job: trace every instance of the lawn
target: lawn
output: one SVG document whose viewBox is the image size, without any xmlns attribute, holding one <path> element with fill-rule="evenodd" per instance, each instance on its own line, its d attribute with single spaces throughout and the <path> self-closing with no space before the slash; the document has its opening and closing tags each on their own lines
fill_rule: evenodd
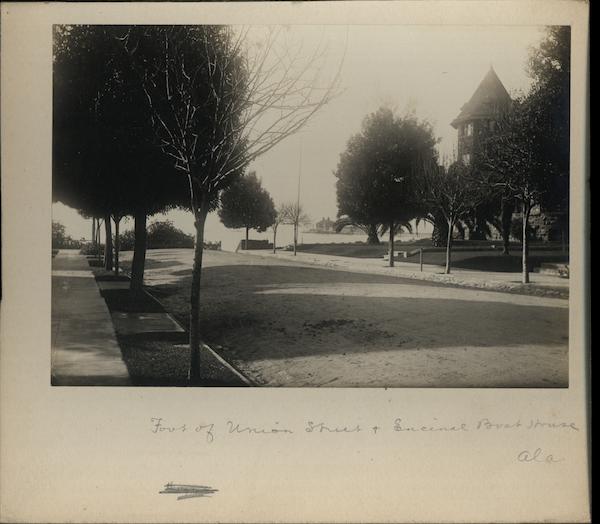
<svg viewBox="0 0 600 524">
<path fill-rule="evenodd" d="M 188 386 L 189 346 L 189 333 L 173 332 L 156 332 L 132 334 L 121 334 L 116 328 L 116 336 L 126 365 L 133 384 L 137 386 Z M 105 301 L 111 314 L 128 313 L 164 313 L 165 309 L 153 296 L 144 291 L 135 292 L 125 287 L 124 289 L 103 289 L 99 291 Z M 235 374 L 225 367 L 210 352 L 203 348 L 201 354 L 203 364 L 200 385 L 208 387 L 217 386 L 238 387 L 244 385 Z M 94 274 L 97 282 L 128 282 L 129 278 L 123 275 L 116 276 L 102 269 L 94 269 Z M 148 264 L 153 268 L 162 264 Z"/>
<path fill-rule="evenodd" d="M 484 241 L 456 241 L 452 254 L 452 267 L 473 270 L 500 272 L 521 272 L 521 245 L 511 245 L 511 255 L 502 255 L 498 242 Z M 305 244 L 297 246 L 299 252 L 358 258 L 381 258 L 388 253 L 388 244 L 371 245 L 358 243 Z M 530 271 L 544 263 L 568 263 L 568 254 L 563 254 L 559 245 L 549 244 L 532 245 L 529 261 Z M 403 242 L 395 244 L 395 251 L 410 251 L 421 247 L 424 248 L 423 263 L 444 266 L 446 257 L 445 248 L 432 248 L 430 240 L 425 239 L 414 242 Z M 415 256 L 400 260 L 407 262 L 419 264 L 419 256 Z"/>
</svg>

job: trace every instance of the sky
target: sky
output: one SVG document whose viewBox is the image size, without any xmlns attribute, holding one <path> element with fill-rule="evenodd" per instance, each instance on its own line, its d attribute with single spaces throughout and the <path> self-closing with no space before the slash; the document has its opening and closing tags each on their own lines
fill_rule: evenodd
<svg viewBox="0 0 600 524">
<path fill-rule="evenodd" d="M 359 132 L 364 117 L 384 104 L 400 114 L 413 110 L 418 118 L 428 120 L 433 126 L 441 155 L 450 155 L 456 145 L 456 131 L 450 125 L 492 65 L 510 95 L 526 92 L 530 86 L 526 65 L 530 48 L 537 45 L 543 36 L 543 28 L 530 26 L 285 26 L 279 36 L 282 45 L 302 50 L 301 57 L 308 57 L 315 48 L 325 49 L 318 64 L 323 82 L 331 79 L 342 63 L 338 95 L 318 113 L 302 131 L 282 142 L 251 164 L 247 170 L 255 170 L 276 203 L 296 200 L 299 176 L 301 203 L 314 223 L 324 217 L 336 218 L 337 213 L 334 170 L 349 138 Z M 75 238 L 91 237 L 91 223 L 81 218 L 75 211 L 61 204 L 53 204 L 53 219 L 65 224 L 68 234 Z M 189 212 L 173 211 L 164 216 L 157 215 L 156 219 L 170 219 L 178 227 L 189 233 L 193 233 L 193 220 Z M 206 235 L 209 240 L 218 240 L 225 230 L 214 212 L 207 221 Z M 131 220 L 122 225 L 124 230 L 134 228 Z"/>
</svg>

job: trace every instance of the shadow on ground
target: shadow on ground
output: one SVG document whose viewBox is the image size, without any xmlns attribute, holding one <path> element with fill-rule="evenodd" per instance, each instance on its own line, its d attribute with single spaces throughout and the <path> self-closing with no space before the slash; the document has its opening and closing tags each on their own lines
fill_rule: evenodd
<svg viewBox="0 0 600 524">
<path fill-rule="evenodd" d="M 538 305 L 523 302 L 515 295 L 513 304 L 505 295 L 494 298 L 495 293 L 445 286 L 431 282 L 420 282 L 394 277 L 329 271 L 324 269 L 280 266 L 234 265 L 204 268 L 201 307 L 201 326 L 208 342 L 222 346 L 224 356 L 240 360 L 289 358 L 325 354 L 348 354 L 375 351 L 402 351 L 416 349 L 438 349 L 461 347 L 493 348 L 499 346 L 528 347 L 533 346 L 566 347 L 568 342 L 568 309 L 547 301 Z M 188 323 L 190 278 L 186 277 L 176 284 L 151 287 L 151 291 L 184 326 Z M 376 291 L 368 297 L 370 287 Z"/>
</svg>

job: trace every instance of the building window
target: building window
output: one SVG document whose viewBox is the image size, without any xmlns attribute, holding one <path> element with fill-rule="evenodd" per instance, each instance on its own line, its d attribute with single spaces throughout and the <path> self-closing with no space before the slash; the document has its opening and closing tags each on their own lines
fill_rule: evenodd
<svg viewBox="0 0 600 524">
<path fill-rule="evenodd" d="M 469 166 L 471 161 L 471 155 L 467 153 L 462 155 L 462 161 L 464 165 Z"/>
<path fill-rule="evenodd" d="M 467 136 L 471 136 L 473 133 L 473 123 L 470 123 L 465 126 L 465 135 Z"/>
</svg>

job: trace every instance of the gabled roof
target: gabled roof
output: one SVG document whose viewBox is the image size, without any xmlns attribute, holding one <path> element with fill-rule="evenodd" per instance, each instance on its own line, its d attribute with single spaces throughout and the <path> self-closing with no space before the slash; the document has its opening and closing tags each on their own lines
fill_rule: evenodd
<svg viewBox="0 0 600 524">
<path fill-rule="evenodd" d="M 456 129 L 460 123 L 468 120 L 496 115 L 507 108 L 511 101 L 510 96 L 492 67 L 491 67 L 477 88 L 469 101 L 462 106 L 460 114 L 450 124 Z"/>
</svg>

